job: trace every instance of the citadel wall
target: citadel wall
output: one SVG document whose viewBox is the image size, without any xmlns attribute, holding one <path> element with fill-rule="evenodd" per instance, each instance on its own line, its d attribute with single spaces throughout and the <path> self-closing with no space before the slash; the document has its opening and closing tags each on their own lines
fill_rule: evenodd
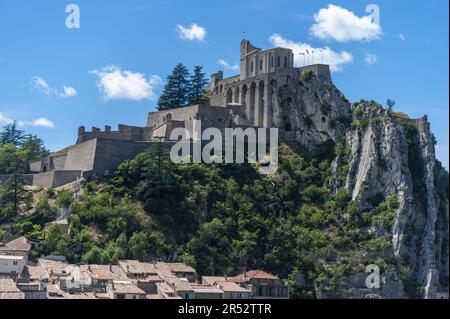
<svg viewBox="0 0 450 319">
<path fill-rule="evenodd" d="M 78 135 L 77 144 L 82 143 L 91 139 L 98 138 L 103 138 L 120 140 L 133 141 L 146 141 L 150 139 L 152 133 L 150 127 L 141 127 L 131 126 L 120 124 L 119 123 L 117 131 L 112 131 L 110 126 L 105 126 L 104 132 L 99 129 L 93 126 L 91 131 L 86 131 L 84 126 L 80 126 L 78 130 Z"/>
</svg>

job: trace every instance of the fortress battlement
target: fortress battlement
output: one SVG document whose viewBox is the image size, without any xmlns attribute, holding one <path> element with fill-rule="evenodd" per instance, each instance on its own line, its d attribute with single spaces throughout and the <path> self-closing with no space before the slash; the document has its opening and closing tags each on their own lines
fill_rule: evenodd
<svg viewBox="0 0 450 319">
<path fill-rule="evenodd" d="M 152 133 L 152 129 L 149 127 L 142 127 L 130 126 L 122 124 L 118 124 L 118 131 L 113 131 L 109 125 L 105 126 L 104 131 L 96 127 L 92 127 L 91 131 L 86 131 L 85 126 L 80 126 L 78 130 L 78 135 L 77 144 L 79 144 L 92 139 L 97 138 L 112 139 L 128 141 L 146 141 L 150 140 Z"/>
</svg>

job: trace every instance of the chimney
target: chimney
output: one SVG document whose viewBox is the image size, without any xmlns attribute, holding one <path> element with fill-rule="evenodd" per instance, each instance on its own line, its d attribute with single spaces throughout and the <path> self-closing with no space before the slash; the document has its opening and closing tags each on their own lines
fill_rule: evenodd
<svg viewBox="0 0 450 319">
<path fill-rule="evenodd" d="M 111 126 L 106 125 L 105 128 L 105 132 L 111 132 Z"/>
</svg>

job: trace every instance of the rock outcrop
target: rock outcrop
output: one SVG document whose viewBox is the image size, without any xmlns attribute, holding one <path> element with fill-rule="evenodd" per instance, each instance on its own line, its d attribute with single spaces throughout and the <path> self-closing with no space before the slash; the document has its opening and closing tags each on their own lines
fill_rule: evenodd
<svg viewBox="0 0 450 319">
<path fill-rule="evenodd" d="M 346 156 L 338 155 L 332 165 L 336 178 L 330 182 L 330 192 L 335 192 L 341 187 L 345 187 L 354 201 L 358 203 L 360 211 L 368 211 L 372 208 L 371 199 L 377 196 L 383 198 L 394 195 L 398 198 L 392 230 L 377 229 L 377 234 L 391 234 L 393 250 L 399 264 L 407 266 L 411 269 L 413 279 L 418 288 L 418 293 L 424 298 L 435 298 L 443 292 L 448 292 L 448 275 L 449 270 L 448 253 L 449 216 L 448 211 L 448 174 L 435 158 L 435 142 L 426 116 L 413 120 L 402 114 L 385 109 L 375 102 L 362 101 L 351 105 L 333 84 L 320 76 L 309 75 L 307 78 L 302 75 L 298 81 L 279 89 L 278 96 L 282 117 L 289 119 L 289 130 L 283 130 L 281 135 L 284 140 L 298 143 L 307 150 L 327 141 L 343 144 L 347 151 Z M 403 295 L 402 291 L 396 293 L 389 289 L 389 295 Z M 341 171 L 345 171 L 345 179 L 337 177 Z"/>
</svg>

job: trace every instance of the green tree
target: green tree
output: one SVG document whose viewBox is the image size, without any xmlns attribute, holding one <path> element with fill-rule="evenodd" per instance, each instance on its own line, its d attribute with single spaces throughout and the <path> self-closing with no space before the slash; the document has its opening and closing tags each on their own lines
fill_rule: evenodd
<svg viewBox="0 0 450 319">
<path fill-rule="evenodd" d="M 43 242 L 44 253 L 51 254 L 57 251 L 59 243 L 62 239 L 62 236 L 58 225 L 54 224 L 48 228 L 45 238 Z"/>
<path fill-rule="evenodd" d="M 43 140 L 39 138 L 35 135 L 27 135 L 24 140 L 22 144 L 22 149 L 26 152 L 28 161 L 29 160 L 34 160 L 42 158 L 48 155 L 49 155 L 50 152 L 45 148 Z"/>
<path fill-rule="evenodd" d="M 166 110 L 179 107 L 184 107 L 188 105 L 189 99 L 189 89 L 190 85 L 189 78 L 190 77 L 188 69 L 181 63 L 174 67 L 171 74 L 167 78 L 167 83 L 158 101 L 158 111 Z"/>
<path fill-rule="evenodd" d="M 11 144 L 15 146 L 20 146 L 25 142 L 27 137 L 24 131 L 19 129 L 18 130 L 18 125 L 16 121 L 14 121 L 14 122 L 5 126 L 4 127 L 2 132 L 0 132 L 0 145 Z"/>
<path fill-rule="evenodd" d="M 93 246 L 91 250 L 90 250 L 85 254 L 83 256 L 83 262 L 87 264 L 102 264 L 103 262 L 103 255 L 102 251 L 99 247 L 95 246 Z"/>
<path fill-rule="evenodd" d="M 129 249 L 130 254 L 131 258 L 139 260 L 145 260 L 148 255 L 149 246 L 148 239 L 146 234 L 142 232 L 137 232 L 133 234 L 128 243 Z"/>
<path fill-rule="evenodd" d="M 386 102 L 386 106 L 387 106 L 389 112 L 392 112 L 394 107 L 396 104 L 396 102 L 392 99 L 388 98 Z"/>
<path fill-rule="evenodd" d="M 190 79 L 189 94 L 189 105 L 201 104 L 206 102 L 207 98 L 205 95 L 205 91 L 208 84 L 209 83 L 205 76 L 205 74 L 202 70 L 202 66 L 194 66 L 194 72 Z"/>
<path fill-rule="evenodd" d="M 12 176 L 3 184 L 4 190 L 2 194 L 3 198 L 0 198 L 0 201 L 6 201 L 7 209 L 9 209 L 8 202 L 13 204 L 13 210 L 15 216 L 18 211 L 20 203 L 29 203 L 30 197 L 30 193 L 25 188 L 25 183 L 21 176 L 27 171 L 27 159 L 26 152 L 11 144 L 0 145 L 0 173 L 10 174 Z"/>
</svg>

